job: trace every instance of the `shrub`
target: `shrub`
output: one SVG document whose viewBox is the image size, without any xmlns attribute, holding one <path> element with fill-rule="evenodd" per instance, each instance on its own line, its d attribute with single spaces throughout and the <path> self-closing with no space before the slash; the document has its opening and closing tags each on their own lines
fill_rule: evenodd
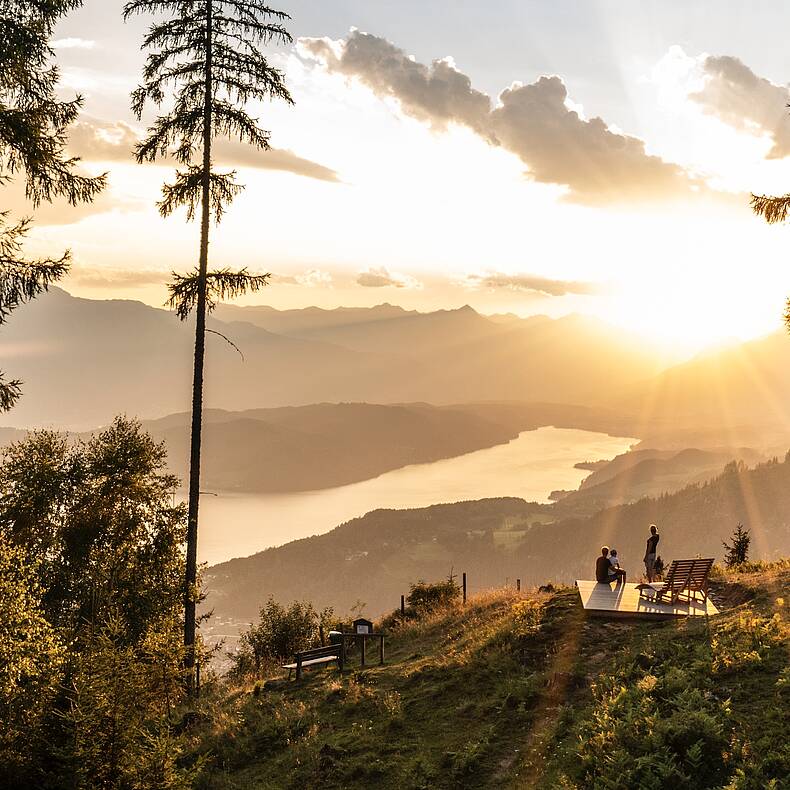
<svg viewBox="0 0 790 790">
<path fill-rule="evenodd" d="M 727 726 L 728 709 L 725 703 L 721 703 L 696 688 L 687 688 L 677 694 L 664 689 L 661 677 L 650 676 L 626 687 L 616 678 L 611 677 L 595 689 L 596 707 L 592 720 L 583 727 L 579 754 L 584 786 L 619 788 L 686 788 L 690 790 L 719 787 L 729 774 Z"/>
<path fill-rule="evenodd" d="M 762 664 L 767 658 L 772 650 L 783 645 L 787 637 L 786 630 L 778 613 L 770 618 L 761 616 L 747 609 L 739 615 L 738 619 L 717 628 L 711 637 L 712 663 L 712 671 L 716 674 L 725 674 L 742 670 L 748 667 Z"/>
<path fill-rule="evenodd" d="M 410 590 L 407 600 L 408 606 L 412 608 L 418 613 L 428 613 L 449 607 L 459 600 L 461 593 L 460 589 L 454 578 L 450 578 L 441 582 L 427 583 L 422 580 L 410 585 Z"/>
<path fill-rule="evenodd" d="M 37 732 L 56 693 L 65 652 L 62 640 L 44 616 L 40 603 L 40 590 L 37 567 L 27 561 L 24 549 L 9 544 L 0 534 L 0 784 L 24 786 L 25 782 L 18 778 L 27 767 L 30 740 Z"/>
<path fill-rule="evenodd" d="M 234 671 L 238 674 L 245 674 L 251 671 L 258 673 L 265 665 L 290 658 L 294 653 L 314 646 L 319 643 L 321 627 L 328 628 L 333 616 L 333 610 L 328 608 L 318 612 L 311 603 L 296 601 L 287 608 L 276 602 L 272 597 L 260 610 L 259 621 L 241 636 L 239 653 L 234 657 Z"/>
</svg>

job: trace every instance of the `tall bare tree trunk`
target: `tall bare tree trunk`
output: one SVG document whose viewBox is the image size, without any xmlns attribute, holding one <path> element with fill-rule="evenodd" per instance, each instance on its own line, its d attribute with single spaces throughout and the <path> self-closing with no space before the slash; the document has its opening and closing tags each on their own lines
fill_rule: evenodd
<svg viewBox="0 0 790 790">
<path fill-rule="evenodd" d="M 208 257 L 210 218 L 211 154 L 212 130 L 212 17 L 213 13 L 212 0 L 206 0 L 206 59 L 203 142 L 202 205 L 198 294 L 196 317 L 190 458 L 186 567 L 184 639 L 186 651 L 185 662 L 189 675 L 188 679 L 190 694 L 194 688 L 196 621 L 197 548 L 203 401 L 203 379 L 204 371 Z"/>
</svg>

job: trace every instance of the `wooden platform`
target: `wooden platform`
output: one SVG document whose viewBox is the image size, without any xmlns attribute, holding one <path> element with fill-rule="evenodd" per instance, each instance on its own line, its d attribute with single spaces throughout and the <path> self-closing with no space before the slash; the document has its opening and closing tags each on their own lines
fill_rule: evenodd
<svg viewBox="0 0 790 790">
<path fill-rule="evenodd" d="M 608 584 L 585 580 L 576 580 L 583 607 L 591 616 L 644 618 L 649 619 L 661 619 L 677 617 L 716 615 L 719 611 L 709 598 L 706 603 L 695 603 L 677 602 L 673 604 L 666 602 L 653 602 L 645 594 L 641 595 L 635 584 L 628 583 L 624 585 Z"/>
</svg>

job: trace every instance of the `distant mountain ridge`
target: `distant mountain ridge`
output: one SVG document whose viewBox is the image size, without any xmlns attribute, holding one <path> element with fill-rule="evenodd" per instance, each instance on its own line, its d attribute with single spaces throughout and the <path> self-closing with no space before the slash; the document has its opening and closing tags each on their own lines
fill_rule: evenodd
<svg viewBox="0 0 790 790">
<path fill-rule="evenodd" d="M 519 432 L 481 416 L 425 404 L 379 405 L 346 403 L 250 410 L 243 412 L 207 411 L 204 422 L 202 480 L 204 486 L 213 490 L 259 492 L 285 492 L 323 489 L 361 481 L 410 464 L 440 460 L 510 441 Z M 189 413 L 144 423 L 144 428 L 156 438 L 167 442 L 169 463 L 184 480 L 188 468 L 189 446 Z"/>
<path fill-rule="evenodd" d="M 790 438 L 790 338 L 780 332 L 735 346 L 711 351 L 665 370 L 663 359 L 639 338 L 595 319 L 573 314 L 555 320 L 548 317 L 482 316 L 470 307 L 421 313 L 386 304 L 375 307 L 278 311 L 268 307 L 219 306 L 210 326 L 230 338 L 241 349 L 244 358 L 217 336 L 209 335 L 205 397 L 207 406 L 235 411 L 328 402 L 445 404 L 495 402 L 582 404 L 618 413 L 630 426 L 625 435 L 642 437 L 645 447 L 666 449 L 754 447 L 764 451 L 781 448 Z M 0 418 L 1 425 L 23 427 L 47 425 L 84 430 L 109 422 L 119 412 L 148 419 L 183 411 L 190 401 L 193 328 L 170 312 L 128 300 L 101 301 L 76 298 L 59 289 L 55 289 L 17 311 L 0 336 L 0 366 L 24 380 L 24 396 L 12 412 Z"/>
<path fill-rule="evenodd" d="M 581 483 L 578 491 L 568 492 L 552 492 L 552 499 L 557 500 L 555 508 L 558 514 L 578 515 L 595 513 L 606 508 L 635 501 L 643 497 L 654 497 L 675 492 L 693 483 L 702 483 L 720 474 L 725 465 L 733 461 L 740 461 L 752 464 L 764 460 L 761 454 L 748 448 L 702 450 L 690 448 L 682 451 L 635 450 L 617 457 L 608 463 L 604 462 Z"/>
<path fill-rule="evenodd" d="M 347 403 L 321 403 L 309 405 L 252 409 L 239 411 L 208 409 L 204 411 L 202 482 L 207 489 L 235 492 L 278 493 L 324 489 L 367 480 L 411 464 L 427 463 L 510 442 L 522 432 L 549 425 L 621 435 L 628 434 L 629 423 L 620 416 L 600 409 L 537 403 L 485 403 L 438 406 L 422 403 L 388 404 Z M 143 422 L 143 428 L 157 440 L 166 442 L 170 469 L 183 481 L 188 475 L 188 449 L 191 419 L 189 412 L 182 412 Z M 0 427 L 0 447 L 25 437 L 26 431 Z"/>
<path fill-rule="evenodd" d="M 228 336 L 242 350 L 244 360 L 219 337 L 209 336 L 205 399 L 209 407 L 234 410 L 327 402 L 405 403 L 419 401 L 440 404 L 487 400 L 606 403 L 659 372 L 660 366 L 637 342 L 601 322 L 577 316 L 499 322 L 486 319 L 469 307 L 420 314 L 384 305 L 366 312 L 355 309 L 277 313 L 277 320 L 295 334 L 278 334 L 248 321 L 225 322 L 212 317 L 210 326 Z M 149 418 L 180 411 L 191 401 L 192 325 L 179 322 L 173 313 L 128 300 L 101 301 L 76 298 L 57 288 L 16 312 L 13 321 L 3 327 L 0 364 L 25 381 L 24 396 L 12 414 L 3 416 L 3 423 L 22 427 L 46 425 L 83 429 L 106 423 L 117 413 Z M 221 316 L 271 315 L 265 308 L 222 308 Z"/>
</svg>

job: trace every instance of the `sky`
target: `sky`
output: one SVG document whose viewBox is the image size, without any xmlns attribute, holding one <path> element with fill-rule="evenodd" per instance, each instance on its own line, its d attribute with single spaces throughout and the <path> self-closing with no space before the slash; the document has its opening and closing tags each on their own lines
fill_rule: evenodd
<svg viewBox="0 0 790 790">
<path fill-rule="evenodd" d="M 389 302 L 424 311 L 470 304 L 483 313 L 588 313 L 689 352 L 733 338 L 744 339 L 779 329 L 790 282 L 790 228 L 767 226 L 750 212 L 749 194 L 790 192 L 790 67 L 785 54 L 790 8 L 783 2 L 617 1 L 425 0 L 284 0 L 295 44 L 270 51 L 271 61 L 284 71 L 295 105 L 269 104 L 248 108 L 271 133 L 272 151 L 261 154 L 231 143 L 218 149 L 217 165 L 236 169 L 246 187 L 212 237 L 212 264 L 273 273 L 271 286 L 241 303 L 267 303 L 279 308 L 361 306 Z M 163 221 L 155 209 L 162 183 L 172 176 L 172 164 L 137 166 L 130 151 L 155 115 L 136 120 L 128 107 L 144 58 L 138 48 L 148 20 L 121 21 L 121 1 L 89 0 L 59 26 L 55 40 L 64 96 L 82 93 L 85 103 L 70 144 L 90 172 L 109 172 L 109 190 L 91 207 L 46 206 L 37 211 L 29 252 L 49 255 L 69 246 L 75 263 L 64 288 L 90 298 L 129 298 L 162 305 L 168 272 L 191 269 L 197 257 L 198 228 L 179 214 Z M 18 185 L 8 188 L 13 207 L 24 211 Z"/>
</svg>

